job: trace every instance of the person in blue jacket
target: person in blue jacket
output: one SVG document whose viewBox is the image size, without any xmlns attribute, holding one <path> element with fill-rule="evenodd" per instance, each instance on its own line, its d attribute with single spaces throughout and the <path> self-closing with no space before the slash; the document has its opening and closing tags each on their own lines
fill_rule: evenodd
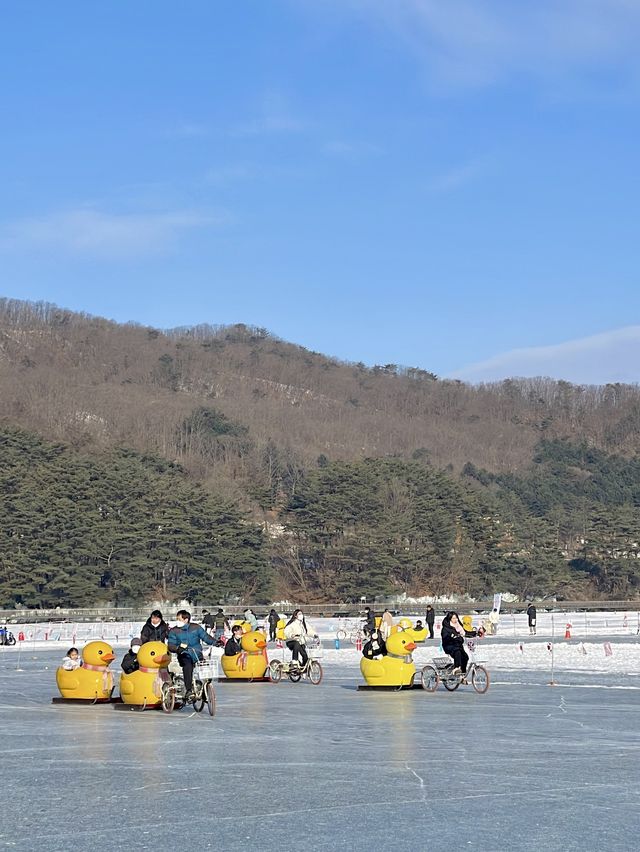
<svg viewBox="0 0 640 852">
<path fill-rule="evenodd" d="M 188 703 L 193 700 L 193 669 L 196 662 L 203 659 L 201 640 L 210 645 L 215 645 L 215 639 L 208 634 L 199 624 L 191 623 L 191 614 L 185 610 L 179 610 L 177 614 L 177 624 L 170 629 L 167 640 L 169 650 L 177 655 L 178 661 L 183 670 L 186 692 L 185 701 Z"/>
</svg>

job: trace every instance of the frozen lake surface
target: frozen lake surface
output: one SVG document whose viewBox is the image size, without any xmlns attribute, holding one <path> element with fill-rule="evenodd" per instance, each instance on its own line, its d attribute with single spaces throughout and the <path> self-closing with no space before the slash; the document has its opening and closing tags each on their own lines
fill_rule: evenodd
<svg viewBox="0 0 640 852">
<path fill-rule="evenodd" d="M 548 672 L 525 668 L 497 671 L 489 693 L 479 697 L 466 687 L 455 692 L 358 692 L 357 657 L 350 652 L 335 666 L 327 653 L 323 684 L 218 684 L 218 715 L 119 711 L 110 706 L 51 706 L 60 649 L 23 650 L 18 672 L 15 648 L 0 654 L 0 710 L 2 769 L 5 793 L 0 820 L 0 847 L 21 850 L 139 850 L 165 848 L 261 850 L 347 850 L 477 848 L 484 850 L 636 850 L 640 786 L 640 685 L 637 677 L 611 673 L 559 672 L 557 687 L 548 687 Z"/>
</svg>

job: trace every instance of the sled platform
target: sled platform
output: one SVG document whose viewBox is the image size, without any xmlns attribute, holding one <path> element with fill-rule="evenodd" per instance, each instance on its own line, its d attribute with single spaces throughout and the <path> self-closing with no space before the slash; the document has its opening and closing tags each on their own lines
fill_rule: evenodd
<svg viewBox="0 0 640 852">
<path fill-rule="evenodd" d="M 216 686 L 220 684 L 227 683 L 241 683 L 245 684 L 250 683 L 271 683 L 270 677 L 266 677 L 262 677 L 252 678 L 233 678 L 221 677 L 216 683 L 215 681 Z"/>
<path fill-rule="evenodd" d="M 89 706 L 97 704 L 109 704 L 122 699 L 105 698 L 107 699 L 74 699 L 58 696 L 51 699 L 51 704 L 74 705 L 80 705 Z"/>
<path fill-rule="evenodd" d="M 360 684 L 357 688 L 358 691 L 379 691 L 396 692 L 415 689 L 424 690 L 421 684 L 411 683 L 413 684 L 392 686 L 388 685 L 378 685 Z"/>
<path fill-rule="evenodd" d="M 158 710 L 162 710 L 162 706 L 161 703 L 148 705 L 125 704 L 120 698 L 113 702 L 113 710 L 140 712 Z"/>
</svg>

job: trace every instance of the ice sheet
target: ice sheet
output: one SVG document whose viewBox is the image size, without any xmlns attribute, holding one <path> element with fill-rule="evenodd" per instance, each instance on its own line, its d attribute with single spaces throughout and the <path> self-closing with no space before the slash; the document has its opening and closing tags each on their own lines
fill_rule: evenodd
<svg viewBox="0 0 640 852">
<path fill-rule="evenodd" d="M 480 847 L 484 850 L 543 850 L 635 849 L 640 797 L 640 694 L 632 678 L 609 674 L 563 673 L 561 686 L 549 687 L 545 670 L 500 671 L 486 696 L 476 696 L 469 688 L 455 692 L 358 692 L 357 653 L 326 651 L 324 683 L 217 685 L 218 713 L 214 719 L 184 710 L 176 713 L 115 711 L 112 707 L 51 706 L 60 653 L 44 650 L 22 655 L 19 672 L 15 653 L 0 655 L 0 717 L 5 794 L 0 821 L 0 846 L 21 850 L 140 850 L 173 847 L 214 849 L 311 850 L 402 848 L 409 850 Z"/>
</svg>

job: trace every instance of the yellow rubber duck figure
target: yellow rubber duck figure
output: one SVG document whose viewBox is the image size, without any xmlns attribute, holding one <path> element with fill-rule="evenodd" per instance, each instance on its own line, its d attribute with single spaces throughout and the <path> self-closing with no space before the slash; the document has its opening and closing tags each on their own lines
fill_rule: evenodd
<svg viewBox="0 0 640 852">
<path fill-rule="evenodd" d="M 252 631 L 242 634 L 241 641 L 242 652 L 231 656 L 223 654 L 221 658 L 222 669 L 227 678 L 249 680 L 264 677 L 268 663 L 266 651 L 267 643 L 266 636 L 261 631 Z"/>
<path fill-rule="evenodd" d="M 411 686 L 416 669 L 411 654 L 416 646 L 409 631 L 401 631 L 390 635 L 386 641 L 387 655 L 377 659 L 369 659 L 363 656 L 360 662 L 361 673 L 369 686 Z"/>
<path fill-rule="evenodd" d="M 411 619 L 406 617 L 402 617 L 397 624 L 392 626 L 390 633 L 393 634 L 411 629 L 412 629 L 413 625 Z"/>
<path fill-rule="evenodd" d="M 170 659 L 166 644 L 159 642 L 149 642 L 142 645 L 137 654 L 139 669 L 129 674 L 123 673 L 120 678 L 120 694 L 124 703 L 134 705 L 150 707 L 157 706 L 161 701 L 161 695 L 162 683 L 169 680 L 167 669 Z"/>
<path fill-rule="evenodd" d="M 56 672 L 56 679 L 58 688 L 63 698 L 99 702 L 105 702 L 110 700 L 114 685 L 112 672 L 108 671 L 108 666 L 115 658 L 112 647 L 104 641 L 92 641 L 87 644 L 82 651 L 82 667 L 69 671 L 59 667 Z"/>
<path fill-rule="evenodd" d="M 427 627 L 418 628 L 414 626 L 414 627 L 409 628 L 404 632 L 408 632 L 412 637 L 414 642 L 418 643 L 426 641 L 427 633 Z"/>
</svg>

